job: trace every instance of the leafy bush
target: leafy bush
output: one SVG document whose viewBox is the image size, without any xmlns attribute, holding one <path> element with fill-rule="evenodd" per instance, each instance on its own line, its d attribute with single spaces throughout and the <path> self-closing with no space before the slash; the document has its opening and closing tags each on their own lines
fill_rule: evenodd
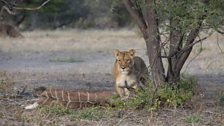
<svg viewBox="0 0 224 126">
<path fill-rule="evenodd" d="M 200 120 L 200 116 L 194 115 L 186 117 L 185 121 L 188 123 L 193 124 L 200 122 L 201 118 Z"/>
<path fill-rule="evenodd" d="M 40 112 L 46 115 L 50 115 L 54 117 L 65 116 L 65 115 L 70 116 L 68 117 L 72 120 L 77 120 L 81 119 L 88 120 L 99 120 L 105 115 L 105 111 L 104 111 L 99 107 L 92 107 L 79 110 L 73 111 L 75 110 L 68 109 L 62 106 L 56 105 L 52 106 L 44 106 L 40 108 Z"/>
<path fill-rule="evenodd" d="M 72 113 L 72 111 L 68 109 L 65 108 L 65 107 L 57 105 L 53 106 L 44 106 L 40 108 L 40 110 L 43 114 L 55 116 L 62 116 L 67 115 Z"/>
<path fill-rule="evenodd" d="M 101 108 L 97 107 L 90 107 L 92 108 L 88 108 L 74 112 L 72 113 L 70 117 L 71 117 L 72 120 L 80 119 L 91 120 L 97 120 L 95 121 L 102 119 L 105 114 L 105 110 L 104 112 Z"/>
<path fill-rule="evenodd" d="M 221 90 L 219 93 L 219 104 L 220 106 L 224 106 L 224 90 Z"/>
<path fill-rule="evenodd" d="M 219 101 L 221 106 L 224 106 L 224 95 L 220 97 Z"/>
<path fill-rule="evenodd" d="M 8 94 L 9 94 L 13 93 L 14 89 L 13 89 L 15 85 L 14 81 L 10 78 L 7 76 L 6 72 L 0 72 L 0 93 L 5 94 L 3 95 Z"/>
<path fill-rule="evenodd" d="M 191 77 L 183 77 L 181 81 L 176 85 L 175 86 L 166 84 L 157 88 L 154 87 L 152 83 L 153 82 L 149 82 L 147 87 L 143 90 L 137 90 L 135 91 L 136 95 L 135 96 L 124 101 L 118 100 L 117 96 L 112 98 L 112 103 L 115 107 L 117 109 L 139 109 L 143 108 L 147 109 L 151 111 L 155 110 L 161 107 L 171 107 L 173 108 L 182 107 L 186 101 L 190 100 L 194 93 L 194 89 L 196 85 L 197 82 L 195 78 Z"/>
</svg>

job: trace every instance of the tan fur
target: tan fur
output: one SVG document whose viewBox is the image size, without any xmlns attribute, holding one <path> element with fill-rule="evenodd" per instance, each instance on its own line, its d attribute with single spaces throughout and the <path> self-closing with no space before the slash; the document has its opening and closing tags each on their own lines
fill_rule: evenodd
<svg viewBox="0 0 224 126">
<path fill-rule="evenodd" d="M 125 98 L 129 97 L 130 93 L 130 89 L 135 89 L 138 87 L 143 88 L 144 84 L 145 85 L 148 78 L 148 70 L 143 59 L 137 56 L 135 56 L 135 50 L 133 49 L 128 50 L 130 51 L 119 51 L 118 48 L 115 52 L 115 58 L 116 58 L 113 69 L 113 75 L 115 79 L 115 88 L 117 93 L 121 98 Z"/>
</svg>

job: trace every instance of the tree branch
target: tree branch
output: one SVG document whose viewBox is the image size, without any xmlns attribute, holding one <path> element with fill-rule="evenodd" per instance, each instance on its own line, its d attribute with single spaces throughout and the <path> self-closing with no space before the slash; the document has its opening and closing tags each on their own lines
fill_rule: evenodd
<svg viewBox="0 0 224 126">
<path fill-rule="evenodd" d="M 179 59 L 176 65 L 177 65 L 177 66 L 176 70 L 179 71 L 181 70 L 185 62 L 189 56 L 193 48 L 195 42 L 194 42 L 200 31 L 202 27 L 204 19 L 208 16 L 205 14 L 203 15 L 201 15 L 203 16 L 199 18 L 197 23 L 198 25 L 193 29 L 192 29 L 187 37 L 186 44 L 185 43 L 184 48 L 188 48 L 187 50 L 182 53 L 179 53 L 178 56 Z"/>
<path fill-rule="evenodd" d="M 143 34 L 144 34 L 146 33 L 147 25 L 145 21 L 142 13 L 141 10 L 140 10 L 135 7 L 134 6 L 132 2 L 130 1 L 132 0 L 123 0 L 123 2 L 128 11 L 137 23 L 139 27 Z"/>
<path fill-rule="evenodd" d="M 44 2 L 40 5 L 41 6 L 28 8 L 23 7 L 19 7 L 17 6 L 13 7 L 14 9 L 19 10 L 33 11 L 41 9 L 41 8 L 51 1 L 52 0 L 47 0 Z"/>
<path fill-rule="evenodd" d="M 6 6 L 2 6 L 0 14 L 0 16 L 3 14 L 4 10 L 9 14 L 11 15 L 15 15 L 16 13 L 12 11 L 7 7 Z"/>
<path fill-rule="evenodd" d="M 4 0 L 1 0 L 1 3 L 2 1 L 5 5 L 10 6 L 15 6 L 15 4 Z"/>
<path fill-rule="evenodd" d="M 14 10 L 20 10 L 33 11 L 41 9 L 41 8 L 51 1 L 52 0 L 47 0 L 43 2 L 40 6 L 36 7 L 27 8 L 25 7 L 19 7 L 17 4 L 8 2 L 9 1 L 2 0 L 0 1 L 4 4 L 1 8 L 1 10 L 0 14 L 1 16 L 3 12 L 5 9 L 7 13 L 11 15 L 15 15 L 16 13 L 15 14 Z"/>
<path fill-rule="evenodd" d="M 163 58 L 170 58 L 180 53 L 186 52 L 187 51 L 196 44 L 205 40 L 210 36 L 206 36 L 208 37 L 205 37 L 194 42 L 190 44 L 182 49 L 171 54 L 167 56 L 166 55 L 164 56 L 160 56 Z"/>
<path fill-rule="evenodd" d="M 222 31 L 218 29 L 216 29 L 217 32 L 224 35 L 224 31 Z"/>
<path fill-rule="evenodd" d="M 148 53 L 150 67 L 152 71 L 152 76 L 154 83 L 157 86 L 164 84 L 165 80 L 165 72 L 161 56 L 161 51 L 162 49 L 160 43 L 161 41 L 159 28 L 158 23 L 157 13 L 153 6 L 155 5 L 154 0 L 146 0 L 146 14 L 147 28 L 146 30 L 147 34 L 144 39 L 145 39 L 147 50 L 147 55 Z"/>
<path fill-rule="evenodd" d="M 195 45 L 194 42 L 195 38 L 197 37 L 201 27 L 201 25 L 199 25 L 199 26 L 191 31 L 188 36 L 187 41 L 184 48 L 186 49 L 183 53 L 179 53 L 179 59 L 176 66 L 177 67 L 176 70 L 179 71 L 181 70 L 186 60 L 190 54 L 192 50 L 194 45 Z"/>
</svg>

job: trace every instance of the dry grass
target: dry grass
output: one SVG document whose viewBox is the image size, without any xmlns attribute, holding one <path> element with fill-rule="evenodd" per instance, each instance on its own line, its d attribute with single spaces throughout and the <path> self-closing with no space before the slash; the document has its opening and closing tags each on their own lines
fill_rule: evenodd
<svg viewBox="0 0 224 126">
<path fill-rule="evenodd" d="M 7 94 L 12 93 L 15 85 L 16 84 L 12 81 L 14 80 L 12 80 L 8 77 L 6 72 L 4 72 L 0 71 L 0 96 L 4 94 Z"/>
<path fill-rule="evenodd" d="M 118 44 L 120 48 L 121 47 L 127 45 L 127 41 L 131 44 L 136 44 L 136 41 L 139 41 L 137 47 L 141 48 L 139 47 L 144 47 L 144 43 L 142 39 L 135 34 L 135 32 L 126 30 L 121 30 L 117 31 L 107 30 L 103 31 L 99 30 L 91 30 L 87 31 L 77 30 L 67 30 L 65 31 L 39 31 L 27 32 L 23 33 L 25 37 L 24 39 L 6 39 L 2 40 L 1 45 L 1 50 L 5 52 L 13 52 L 30 51 L 37 52 L 58 51 L 87 51 L 103 50 L 107 49 L 110 50 L 117 47 L 114 45 Z M 129 47 L 125 47 L 122 49 L 126 49 Z"/>
</svg>

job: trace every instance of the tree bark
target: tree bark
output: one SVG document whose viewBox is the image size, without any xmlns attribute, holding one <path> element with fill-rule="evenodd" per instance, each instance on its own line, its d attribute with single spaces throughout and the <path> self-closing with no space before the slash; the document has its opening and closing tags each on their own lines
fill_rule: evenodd
<svg viewBox="0 0 224 126">
<path fill-rule="evenodd" d="M 193 48 L 193 46 L 191 46 L 191 47 L 182 53 L 179 53 L 179 57 L 178 55 L 179 60 L 177 62 L 176 67 L 176 71 L 181 71 L 181 70 L 183 66 L 190 54 Z M 182 48 L 187 48 L 187 46 L 188 46 L 194 42 L 199 33 L 201 27 L 201 23 L 199 26 L 192 30 L 191 31 L 187 37 L 186 43 L 184 47 Z M 202 24 L 203 19 L 201 22 Z"/>
<path fill-rule="evenodd" d="M 169 57 L 167 58 L 168 62 L 168 67 L 166 81 L 170 84 L 176 84 L 180 79 L 180 71 L 176 71 L 177 63 L 177 62 L 179 59 L 177 55 L 177 52 L 180 51 L 183 45 L 183 39 L 184 35 L 182 34 L 180 29 L 177 28 L 178 23 L 179 21 L 172 18 L 170 20 L 170 36 L 169 40 L 170 38 L 169 53 Z"/>
<path fill-rule="evenodd" d="M 141 10 L 138 9 L 134 7 L 134 6 L 131 0 L 123 0 L 123 2 L 128 11 L 132 17 L 136 22 L 139 28 L 143 34 L 144 37 L 146 34 L 147 25 L 142 13 Z"/>
<path fill-rule="evenodd" d="M 147 35 L 145 35 L 145 39 L 144 37 L 146 43 L 148 58 L 149 56 L 149 61 L 152 74 L 152 78 L 156 86 L 158 86 L 164 84 L 165 82 L 164 68 L 161 56 L 160 38 L 158 26 L 158 21 L 156 18 L 156 13 L 153 9 L 152 4 L 153 6 L 153 0 L 148 0 L 146 1 L 147 7 L 147 22 L 148 26 L 146 32 L 147 30 Z"/>
</svg>

